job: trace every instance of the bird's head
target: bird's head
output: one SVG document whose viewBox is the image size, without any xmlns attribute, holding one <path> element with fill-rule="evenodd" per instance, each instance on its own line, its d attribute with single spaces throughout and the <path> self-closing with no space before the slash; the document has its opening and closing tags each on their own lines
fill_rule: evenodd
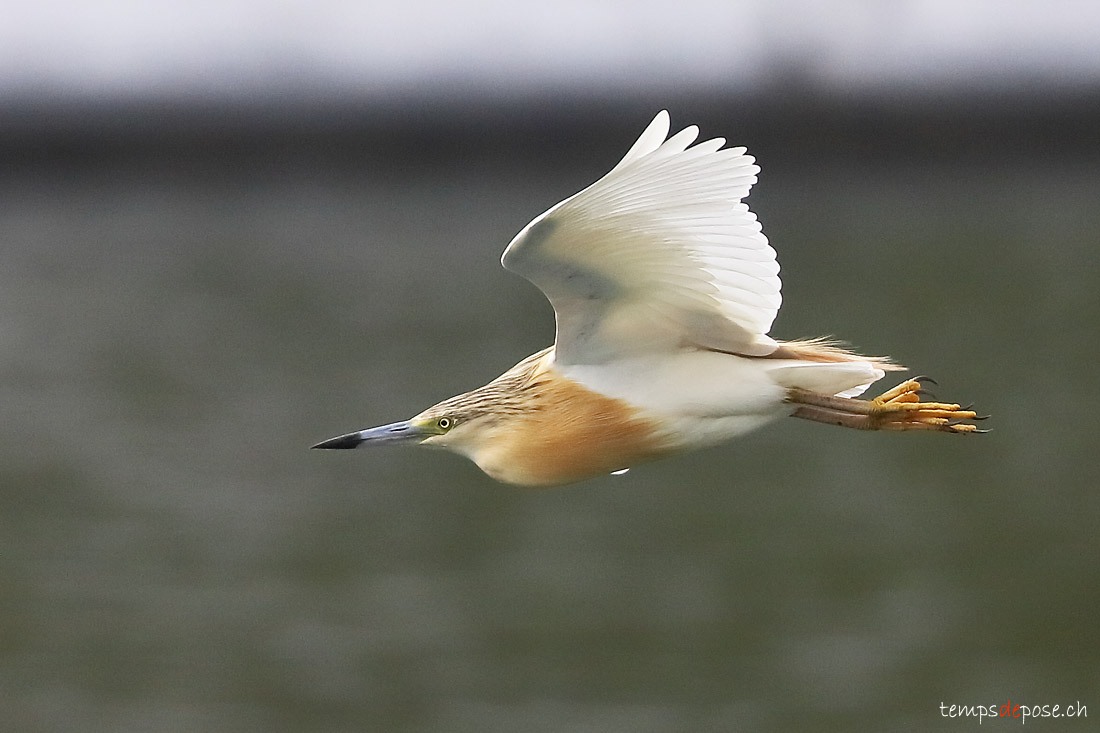
<svg viewBox="0 0 1100 733">
<path fill-rule="evenodd" d="M 448 399 L 433 406 L 407 420 L 342 435 L 319 443 L 312 448 L 321 449 L 347 449 L 369 444 L 417 444 L 448 449 L 466 455 L 477 453 L 494 434 L 507 410 L 500 400 L 482 390 L 478 390 Z"/>
<path fill-rule="evenodd" d="M 314 445 L 317 449 L 346 449 L 379 444 L 417 444 L 448 449 L 471 459 L 489 475 L 513 483 L 523 483 L 507 474 L 502 466 L 510 449 L 529 442 L 541 432 L 537 422 L 523 419 L 542 414 L 549 403 L 544 369 L 551 356 L 552 346 L 529 357 L 498 378 L 479 388 L 444 400 L 405 421 L 345 434 Z"/>
</svg>

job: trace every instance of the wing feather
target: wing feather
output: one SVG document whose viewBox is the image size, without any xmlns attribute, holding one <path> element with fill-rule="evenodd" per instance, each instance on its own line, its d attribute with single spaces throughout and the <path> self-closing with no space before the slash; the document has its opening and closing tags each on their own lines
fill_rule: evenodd
<svg viewBox="0 0 1100 733">
<path fill-rule="evenodd" d="M 764 356 L 777 347 L 767 334 L 781 304 L 779 269 L 775 254 L 754 215 L 742 201 L 756 180 L 759 169 L 743 147 L 722 148 L 725 139 L 717 138 L 694 144 L 699 129 L 692 125 L 668 138 L 669 116 L 664 110 L 658 114 L 618 164 L 605 177 L 536 218 L 512 240 L 501 259 L 504 266 L 530 280 L 544 292 L 554 307 L 557 320 L 556 360 L 564 364 L 599 363 L 634 354 L 701 348 Z"/>
</svg>

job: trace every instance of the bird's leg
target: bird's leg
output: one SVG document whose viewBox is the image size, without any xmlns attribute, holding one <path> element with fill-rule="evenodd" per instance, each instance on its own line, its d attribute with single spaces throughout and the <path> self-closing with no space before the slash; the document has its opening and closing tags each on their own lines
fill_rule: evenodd
<svg viewBox="0 0 1100 733">
<path fill-rule="evenodd" d="M 854 399 L 822 394 L 798 388 L 788 390 L 787 401 L 799 405 L 791 415 L 800 418 L 857 429 L 870 430 L 930 430 L 955 433 L 976 433 L 985 432 L 965 421 L 982 419 L 973 411 L 953 403 L 921 402 L 921 381 L 911 378 L 871 400 Z"/>
</svg>

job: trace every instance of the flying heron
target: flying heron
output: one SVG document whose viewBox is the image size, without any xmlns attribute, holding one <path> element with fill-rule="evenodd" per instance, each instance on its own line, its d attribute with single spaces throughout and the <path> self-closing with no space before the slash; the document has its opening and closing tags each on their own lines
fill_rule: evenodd
<svg viewBox="0 0 1100 733">
<path fill-rule="evenodd" d="M 404 443 L 446 448 L 471 458 L 487 475 L 506 483 L 545 487 L 622 471 L 641 462 L 726 441 L 784 415 L 862 430 L 915 430 L 975 434 L 976 413 L 957 404 L 923 401 L 922 378 L 910 379 L 871 400 L 855 399 L 888 371 L 902 369 L 887 358 L 862 356 L 823 339 L 780 341 L 767 335 L 781 303 L 779 263 L 755 216 L 743 201 L 760 170 L 744 147 L 724 148 L 724 138 L 695 143 L 699 129 L 692 125 L 669 138 L 670 116 L 662 110 L 609 174 L 535 218 L 506 246 L 501 264 L 535 284 L 551 302 L 557 319 L 555 344 L 532 355 L 486 385 L 442 401 L 407 420 L 342 435 L 312 446 L 323 449 L 345 449 L 367 444 Z"/>
</svg>

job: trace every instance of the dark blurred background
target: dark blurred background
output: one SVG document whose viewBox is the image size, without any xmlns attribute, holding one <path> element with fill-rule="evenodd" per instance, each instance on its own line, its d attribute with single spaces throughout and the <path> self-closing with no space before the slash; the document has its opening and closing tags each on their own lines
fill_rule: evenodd
<svg viewBox="0 0 1100 733">
<path fill-rule="evenodd" d="M 0 529 L 0 710 L 5 729 L 27 731 L 725 731 L 974 729 L 977 719 L 942 718 L 940 705 L 1087 705 L 1088 719 L 1028 720 L 1027 730 L 1087 730 L 1100 715 L 1100 564 L 1096 364 L 1100 362 L 1100 13 L 1089 3 L 907 2 L 891 4 L 772 2 L 657 4 L 365 4 L 85 4 L 60 0 L 6 10 L 0 30 Z M 989 436 L 859 434 L 791 419 L 724 446 L 557 490 L 532 493 L 496 484 L 458 456 L 424 451 L 308 452 L 318 439 L 407 417 L 440 399 L 481 384 L 553 339 L 552 310 L 534 288 L 497 265 L 502 246 L 531 218 L 609 170 L 659 108 L 755 154 L 764 171 L 750 198 L 783 264 L 785 306 L 772 333 L 782 338 L 832 334 L 938 379 L 937 393 L 993 414 Z"/>
</svg>

